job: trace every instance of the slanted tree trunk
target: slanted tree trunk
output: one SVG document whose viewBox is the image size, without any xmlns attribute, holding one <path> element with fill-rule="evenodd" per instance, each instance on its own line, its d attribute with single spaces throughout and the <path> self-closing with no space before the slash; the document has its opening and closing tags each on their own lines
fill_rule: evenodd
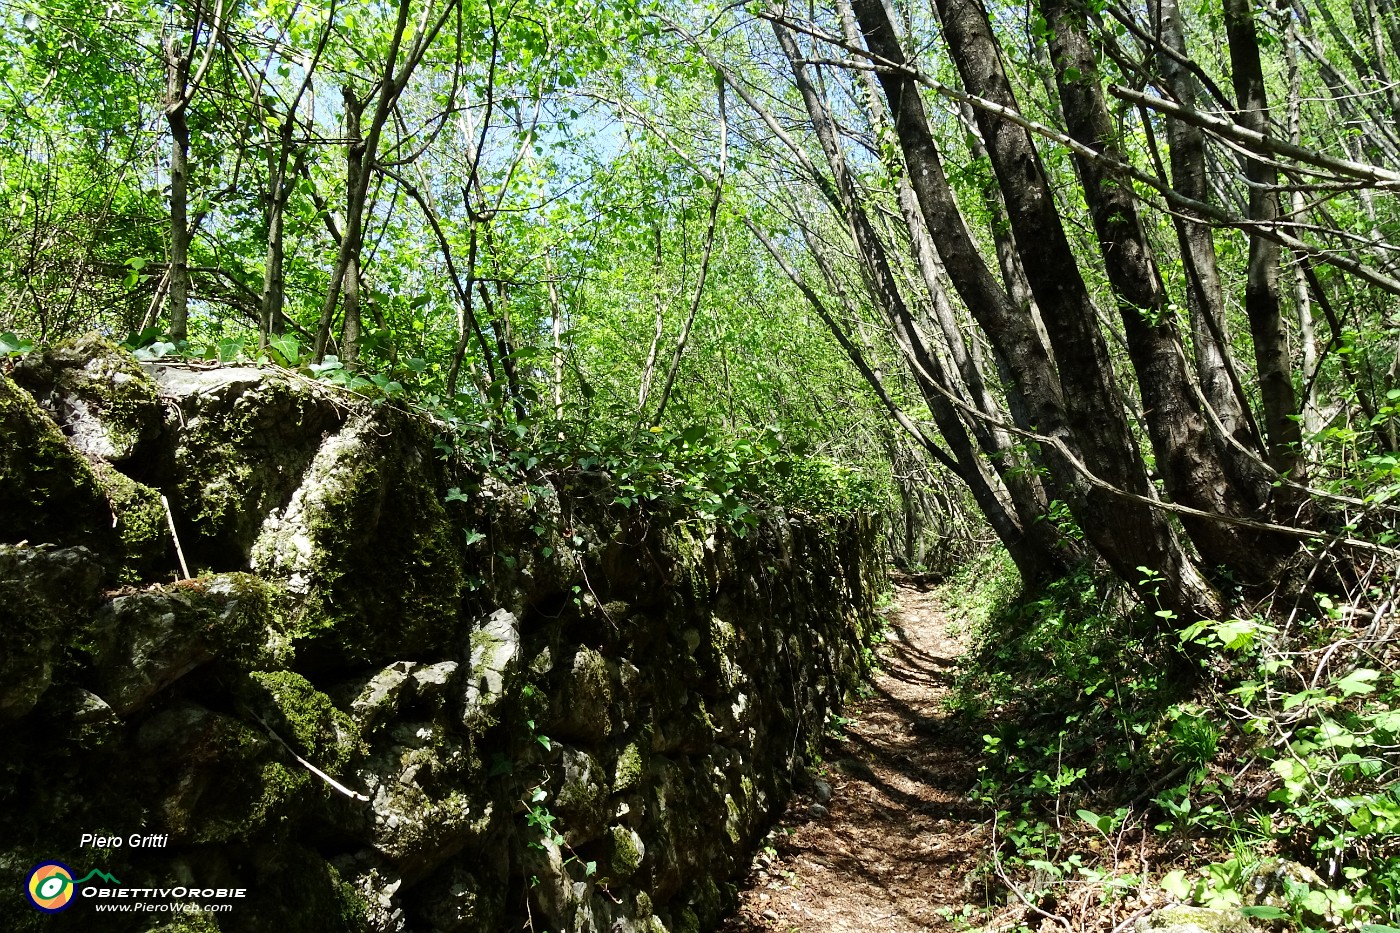
<svg viewBox="0 0 1400 933">
<path fill-rule="evenodd" d="M 1076 155 L 1076 164 L 1108 277 L 1119 306 L 1127 347 L 1137 378 L 1148 432 L 1167 493 L 1177 502 L 1224 517 L 1252 518 L 1249 498 L 1232 484 L 1190 381 L 1186 361 L 1153 252 L 1138 215 L 1136 199 L 1130 181 L 1111 172 L 1097 159 Z M 1051 33 L 1049 43 L 1058 91 L 1069 134 L 1078 141 L 1116 161 L 1125 161 L 1102 91 L 1083 15 L 1067 0 L 1044 0 L 1040 6 Z M 1183 519 L 1184 527 L 1208 564 L 1229 569 L 1246 582 L 1258 584 L 1272 580 L 1281 559 L 1294 552 L 1293 543 L 1223 522 L 1193 517 Z"/>
<path fill-rule="evenodd" d="M 896 131 L 931 233 L 965 302 L 1003 354 L 1027 394 L 1028 408 L 1038 416 L 1038 430 L 1058 438 L 1098 480 L 1146 500 L 1154 494 L 1123 413 L 1124 405 L 1096 319 L 1031 139 L 1022 128 L 979 109 L 976 119 L 999 182 L 1023 268 L 1055 350 L 1056 374 L 1025 310 L 1012 308 L 965 237 L 915 82 L 901 71 L 883 70 L 879 76 L 896 119 Z M 1124 580 L 1136 584 L 1143 582 L 1142 566 L 1154 572 L 1155 582 L 1139 591 L 1184 616 L 1214 615 L 1220 601 L 1189 559 L 1164 516 L 1142 500 L 1119 496 L 1080 475 L 1060 452 L 1051 452 L 1051 462 L 1064 486 L 1078 491 L 1070 505 L 1087 539 Z M 967 91 L 1013 110 L 1017 108 L 984 12 L 971 0 L 939 0 L 937 6 L 951 53 Z M 871 53 L 902 65 L 905 58 L 883 0 L 855 0 L 854 7 Z"/>
<path fill-rule="evenodd" d="M 987 464 L 981 450 L 974 445 L 950 397 L 950 381 L 939 360 L 923 342 L 899 288 L 883 246 L 856 193 L 828 108 L 810 79 L 794 36 L 776 21 L 773 30 L 790 63 L 798 87 L 833 176 L 840 209 L 855 245 L 868 293 L 887 320 L 896 341 L 907 360 L 938 427 L 955 458 L 958 474 L 965 482 L 996 533 L 1005 544 L 1024 579 L 1031 587 L 1064 571 L 1061 556 L 1045 546 L 1042 540 L 1030 535 L 1009 506 L 1007 494 Z"/>
</svg>

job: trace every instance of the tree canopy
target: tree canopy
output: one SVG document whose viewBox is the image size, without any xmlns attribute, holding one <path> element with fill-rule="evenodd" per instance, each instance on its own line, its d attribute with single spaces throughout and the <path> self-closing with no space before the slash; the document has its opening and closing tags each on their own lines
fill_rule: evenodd
<svg viewBox="0 0 1400 933">
<path fill-rule="evenodd" d="M 682 437 L 693 428 L 815 452 L 875 477 L 904 528 L 904 556 L 920 560 L 922 530 L 972 539 L 985 522 L 1032 585 L 1098 559 L 1180 625 L 1304 581 L 1350 586 L 1370 559 L 1390 560 L 1396 436 L 1395 208 L 1397 19 L 1387 3 L 1228 1 L 1222 9 L 1048 0 L 1025 6 L 943 0 L 927 5 L 841 0 L 823 6 L 662 4 L 615 0 L 401 0 L 397 3 L 185 1 L 15 4 L 6 10 L 0 187 L 11 222 L 0 233 L 0 305 L 9 332 L 46 341 L 97 328 L 151 355 L 264 356 L 527 438 Z"/>
</svg>

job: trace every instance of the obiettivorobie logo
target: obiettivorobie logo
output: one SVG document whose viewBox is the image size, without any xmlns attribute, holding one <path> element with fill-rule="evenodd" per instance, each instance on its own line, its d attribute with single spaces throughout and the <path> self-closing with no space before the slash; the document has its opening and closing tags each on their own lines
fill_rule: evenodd
<svg viewBox="0 0 1400 933">
<path fill-rule="evenodd" d="M 32 905 L 41 912 L 56 913 L 67 909 L 73 902 L 77 886 L 86 883 L 94 878 L 99 878 L 110 885 L 121 886 L 121 882 L 111 875 L 95 868 L 79 879 L 75 879 L 73 870 L 63 863 L 55 861 L 45 861 L 33 867 L 26 880 L 26 894 Z"/>
<path fill-rule="evenodd" d="M 248 898 L 248 888 L 202 887 L 185 885 L 155 886 L 127 885 L 106 871 L 95 868 L 79 878 L 67 864 L 50 859 L 34 866 L 25 878 L 25 894 L 36 910 L 51 914 L 66 910 L 77 900 L 87 901 L 96 912 L 140 913 L 145 912 L 187 913 L 214 913 L 231 911 L 237 902 Z"/>
</svg>

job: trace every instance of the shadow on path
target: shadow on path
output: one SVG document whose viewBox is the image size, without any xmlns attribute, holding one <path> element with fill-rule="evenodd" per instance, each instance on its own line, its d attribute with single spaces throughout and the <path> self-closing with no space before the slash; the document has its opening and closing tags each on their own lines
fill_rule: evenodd
<svg viewBox="0 0 1400 933">
<path fill-rule="evenodd" d="M 941 906 L 959 910 L 970 894 L 964 882 L 980 860 L 988 835 L 985 809 L 968 801 L 968 793 L 976 781 L 980 742 L 942 708 L 964 646 L 927 591 L 904 585 L 896 587 L 897 607 L 871 697 L 854 704 L 841 734 L 827 739 L 819 786 L 793 799 L 774 834 L 776 854 L 760 852 L 740 893 L 740 910 L 722 929 L 722 933 L 754 933 L 763 929 L 805 933 L 896 933 L 955 929 L 937 912 Z M 832 797 L 824 806 L 813 795 L 829 788 Z"/>
</svg>

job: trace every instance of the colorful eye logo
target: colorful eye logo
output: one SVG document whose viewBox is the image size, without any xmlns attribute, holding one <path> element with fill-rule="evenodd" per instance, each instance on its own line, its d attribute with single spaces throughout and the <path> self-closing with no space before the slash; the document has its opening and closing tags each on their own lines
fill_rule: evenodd
<svg viewBox="0 0 1400 933">
<path fill-rule="evenodd" d="M 55 913 L 63 910 L 70 906 L 74 896 L 74 883 L 72 870 L 62 863 L 50 861 L 38 864 L 30 871 L 26 883 L 26 893 L 33 906 L 42 912 Z"/>
</svg>

